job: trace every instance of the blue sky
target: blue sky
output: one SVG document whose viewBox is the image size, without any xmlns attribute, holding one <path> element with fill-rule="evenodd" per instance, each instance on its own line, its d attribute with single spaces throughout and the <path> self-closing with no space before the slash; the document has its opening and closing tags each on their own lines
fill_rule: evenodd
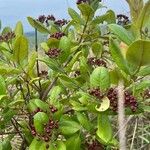
<svg viewBox="0 0 150 150">
<path fill-rule="evenodd" d="M 32 29 L 29 25 L 26 18 L 27 16 L 31 16 L 36 17 L 42 14 L 46 14 L 45 15 L 49 14 L 53 14 L 58 18 L 68 18 L 67 11 L 67 7 L 71 7 L 76 9 L 76 0 L 0 0 L 0 20 L 2 21 L 2 25 L 5 26 L 9 26 L 14 27 L 16 22 L 19 20 L 23 22 L 25 30 L 26 31 L 32 31 Z M 116 13 L 123 13 L 127 14 L 129 11 L 128 12 L 128 7 L 125 1 L 126 0 L 103 0 L 104 4 L 106 4 L 108 8 L 110 8 L 116 11 Z"/>
</svg>

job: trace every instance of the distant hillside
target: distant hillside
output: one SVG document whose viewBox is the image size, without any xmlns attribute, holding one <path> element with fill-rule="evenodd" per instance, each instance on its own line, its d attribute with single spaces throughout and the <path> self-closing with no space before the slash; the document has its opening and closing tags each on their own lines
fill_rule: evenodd
<svg viewBox="0 0 150 150">
<path fill-rule="evenodd" d="M 30 48 L 34 48 L 35 46 L 35 33 L 36 32 L 33 31 L 29 32 L 25 33 L 25 34 L 29 40 L 30 44 Z M 39 33 L 38 34 L 38 43 L 40 43 L 46 40 L 47 39 L 47 35 Z"/>
</svg>

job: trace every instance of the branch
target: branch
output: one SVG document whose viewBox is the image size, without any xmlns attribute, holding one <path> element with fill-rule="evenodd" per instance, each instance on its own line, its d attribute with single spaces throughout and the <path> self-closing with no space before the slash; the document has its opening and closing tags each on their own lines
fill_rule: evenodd
<svg viewBox="0 0 150 150">
<path fill-rule="evenodd" d="M 46 99 L 48 94 L 53 87 L 56 83 L 58 79 L 58 76 L 56 76 L 56 77 L 48 87 L 42 96 L 42 100 L 45 100 Z M 82 42 L 83 36 L 86 30 L 89 18 L 87 18 L 87 20 L 83 29 L 82 34 L 79 40 L 79 44 Z M 72 59 L 75 54 L 79 51 L 79 48 L 78 48 L 73 55 L 72 54 L 66 63 L 65 63 L 64 67 L 66 67 Z"/>
</svg>

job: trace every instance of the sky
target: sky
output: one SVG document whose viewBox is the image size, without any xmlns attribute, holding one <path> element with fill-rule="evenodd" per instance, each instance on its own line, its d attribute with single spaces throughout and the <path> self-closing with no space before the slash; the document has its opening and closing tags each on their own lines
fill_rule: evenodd
<svg viewBox="0 0 150 150">
<path fill-rule="evenodd" d="M 39 15 L 43 15 L 54 14 L 55 17 L 61 19 L 61 18 L 65 18 L 67 19 L 69 17 L 67 13 L 67 8 L 70 7 L 76 9 L 76 0 L 0 0 L 0 19 L 2 22 L 2 26 L 9 26 L 14 27 L 17 21 L 22 21 L 22 22 L 24 25 L 24 29 L 27 33 L 28 32 L 33 30 L 28 23 L 26 18 L 28 17 L 26 16 L 38 17 Z M 128 6 L 125 0 L 103 0 L 103 3 L 109 8 L 107 9 L 112 9 L 116 11 L 116 13 L 125 13 L 125 14 L 129 13 Z"/>
</svg>

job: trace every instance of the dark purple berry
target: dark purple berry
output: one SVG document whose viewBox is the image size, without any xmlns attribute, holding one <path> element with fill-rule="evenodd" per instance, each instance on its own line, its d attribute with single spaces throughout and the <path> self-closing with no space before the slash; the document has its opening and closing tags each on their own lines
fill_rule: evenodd
<svg viewBox="0 0 150 150">
<path fill-rule="evenodd" d="M 40 15 L 42 16 L 39 16 L 37 20 L 42 23 L 44 23 L 46 19 L 45 15 Z"/>
<path fill-rule="evenodd" d="M 60 49 L 55 48 L 51 48 L 47 53 L 46 51 L 46 55 L 47 55 L 51 58 L 57 58 L 58 57 L 60 53 Z"/>
</svg>

